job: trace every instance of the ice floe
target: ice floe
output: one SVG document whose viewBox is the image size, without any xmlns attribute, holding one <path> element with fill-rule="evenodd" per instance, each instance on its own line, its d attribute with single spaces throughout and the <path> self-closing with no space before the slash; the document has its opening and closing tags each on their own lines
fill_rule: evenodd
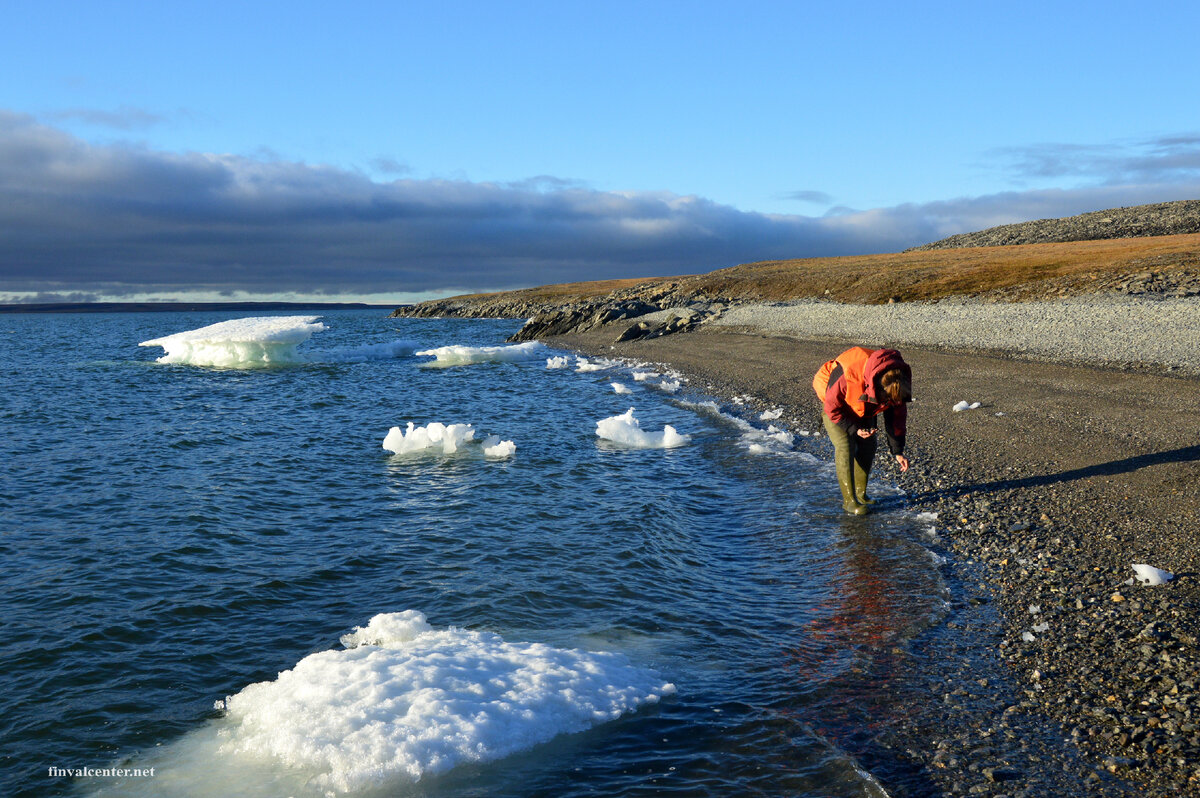
<svg viewBox="0 0 1200 798">
<path fill-rule="evenodd" d="M 596 435 L 601 438 L 621 445 L 636 448 L 673 448 L 685 445 L 691 440 L 689 435 L 679 433 L 670 425 L 665 425 L 661 432 L 648 432 L 641 429 L 639 421 L 634 417 L 634 408 L 631 407 L 623 414 L 602 419 L 597 422 Z"/>
<path fill-rule="evenodd" d="M 483 442 L 483 452 L 486 457 L 493 458 L 504 458 L 511 457 L 515 452 L 516 448 L 514 442 L 510 440 L 506 441 L 502 441 L 499 436 L 491 435 L 486 438 Z"/>
<path fill-rule="evenodd" d="M 142 342 L 138 346 L 163 348 L 165 354 L 156 360 L 160 363 L 222 368 L 248 368 L 321 362 L 350 362 L 404 357 L 412 354 L 418 345 L 408 339 L 301 353 L 297 348 L 315 333 L 330 329 L 319 321 L 320 316 L 269 316 L 234 319 Z"/>
<path fill-rule="evenodd" d="M 306 358 L 297 351 L 297 347 L 306 341 L 315 333 L 329 328 L 319 321 L 320 316 L 276 316 L 272 317 L 252 317 L 230 320 L 141 342 L 142 347 L 160 346 L 165 352 L 156 362 L 227 368 L 236 368 L 305 362 Z"/>
<path fill-rule="evenodd" d="M 612 382 L 610 385 L 616 394 L 631 394 L 634 392 L 629 387 L 619 382 Z"/>
<path fill-rule="evenodd" d="M 414 352 L 418 356 L 431 356 L 437 359 L 426 365 L 443 366 L 465 365 L 492 362 L 520 362 L 544 358 L 548 348 L 538 340 L 519 344 L 494 346 L 479 346 L 451 345 Z"/>
<path fill-rule="evenodd" d="M 510 642 L 494 632 L 432 627 L 422 612 L 410 611 L 380 614 L 341 637 L 342 647 L 312 653 L 270 680 L 251 684 L 214 705 L 223 715 L 179 741 L 152 749 L 133 766 L 157 767 L 161 777 L 99 784 L 99 794 L 176 796 L 235 795 L 325 796 L 348 793 L 394 794 L 416 781 L 467 764 L 478 765 L 533 748 L 560 735 L 577 733 L 655 703 L 675 692 L 676 687 L 651 669 L 635 665 L 623 654 L 554 647 L 540 643 Z"/>
<path fill-rule="evenodd" d="M 565 369 L 568 365 L 568 358 L 565 356 L 553 356 L 546 359 L 546 369 Z"/>
<path fill-rule="evenodd" d="M 390 428 L 382 443 L 383 448 L 397 455 L 430 450 L 450 454 L 455 453 L 460 445 L 474 440 L 475 430 L 471 424 L 453 424 L 447 425 L 437 422 L 421 427 L 415 426 L 413 422 L 408 422 L 406 430 L 402 431 L 398 426 Z"/>
</svg>

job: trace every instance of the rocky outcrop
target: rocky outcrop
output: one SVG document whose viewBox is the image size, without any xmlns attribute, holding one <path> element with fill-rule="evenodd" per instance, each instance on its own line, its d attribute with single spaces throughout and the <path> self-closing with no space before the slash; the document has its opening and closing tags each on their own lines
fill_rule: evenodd
<svg viewBox="0 0 1200 798">
<path fill-rule="evenodd" d="M 580 307 L 566 307 L 540 314 L 529 320 L 522 329 L 509 338 L 510 343 L 538 339 L 550 336 L 580 333 L 610 325 L 620 329 L 613 341 L 618 342 L 658 337 L 667 334 L 689 330 L 720 315 L 726 306 L 719 304 L 695 303 L 690 306 L 664 309 L 638 300 L 602 302 Z M 624 325 L 617 323 L 637 319 L 633 324 Z"/>
<path fill-rule="evenodd" d="M 691 329 L 721 314 L 734 301 L 713 296 L 712 292 L 690 288 L 686 278 L 643 283 L 605 295 L 556 301 L 524 297 L 521 292 L 461 297 L 429 301 L 396 309 L 389 317 L 527 318 L 526 324 L 508 340 L 513 343 L 553 336 L 584 332 L 608 325 L 614 325 L 614 340 L 626 341 L 654 337 Z M 635 319 L 634 324 L 621 324 Z"/>
<path fill-rule="evenodd" d="M 961 234 L 907 250 L 909 252 L 971 247 L 983 247 L 1157 236 L 1200 233 L 1200 200 L 1179 201 L 1105 210 L 1069 217 L 1039 220 L 995 227 L 977 232 Z"/>
</svg>

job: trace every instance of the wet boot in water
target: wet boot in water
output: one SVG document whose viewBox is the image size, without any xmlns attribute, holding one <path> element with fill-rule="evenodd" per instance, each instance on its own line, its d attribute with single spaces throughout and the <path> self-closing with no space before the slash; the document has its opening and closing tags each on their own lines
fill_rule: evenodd
<svg viewBox="0 0 1200 798">
<path fill-rule="evenodd" d="M 876 504 L 876 500 L 869 497 L 866 493 L 866 488 L 869 476 L 869 470 L 865 469 L 857 460 L 853 460 L 854 494 L 856 499 L 859 504 L 868 506 Z"/>
<path fill-rule="evenodd" d="M 855 493 L 853 458 L 848 458 L 850 462 L 842 462 L 840 457 L 836 465 L 838 482 L 843 496 L 843 508 L 845 512 L 855 515 L 865 515 L 868 511 L 868 507 L 859 501 Z"/>
</svg>

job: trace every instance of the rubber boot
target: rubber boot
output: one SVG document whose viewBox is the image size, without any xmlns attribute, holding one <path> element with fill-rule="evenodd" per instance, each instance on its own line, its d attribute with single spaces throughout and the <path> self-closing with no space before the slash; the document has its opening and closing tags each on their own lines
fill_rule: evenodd
<svg viewBox="0 0 1200 798">
<path fill-rule="evenodd" d="M 854 473 L 852 466 L 853 457 L 839 458 L 836 463 L 837 478 L 844 499 L 843 508 L 845 512 L 855 515 L 865 515 L 868 511 L 868 507 L 857 499 L 853 477 Z"/>
<path fill-rule="evenodd" d="M 854 491 L 855 497 L 859 504 L 870 506 L 876 504 L 875 500 L 866 495 L 866 488 L 869 476 L 869 470 L 865 468 L 856 460 L 853 461 Z"/>
</svg>

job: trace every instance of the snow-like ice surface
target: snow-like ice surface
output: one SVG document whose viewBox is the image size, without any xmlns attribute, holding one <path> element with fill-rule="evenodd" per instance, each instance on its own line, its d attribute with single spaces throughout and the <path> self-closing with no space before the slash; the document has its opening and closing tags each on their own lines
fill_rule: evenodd
<svg viewBox="0 0 1200 798">
<path fill-rule="evenodd" d="M 164 348 L 165 354 L 156 362 L 225 368 L 238 368 L 305 362 L 305 357 L 297 352 L 297 347 L 311 337 L 313 333 L 329 329 L 318 321 L 319 316 L 278 316 L 274 317 L 252 317 L 230 320 L 142 342 L 138 346 Z"/>
<path fill-rule="evenodd" d="M 633 394 L 632 389 L 620 382 L 612 382 L 610 384 L 616 394 Z"/>
<path fill-rule="evenodd" d="M 1155 586 L 1164 584 L 1174 578 L 1174 574 L 1147 564 L 1134 564 L 1130 567 L 1135 571 L 1135 577 L 1145 585 L 1150 586 Z"/>
<path fill-rule="evenodd" d="M 568 367 L 568 358 L 565 356 L 553 356 L 546 359 L 546 369 L 562 369 Z"/>
<path fill-rule="evenodd" d="M 540 359 L 546 356 L 548 349 L 542 342 L 532 341 L 513 345 L 475 347 L 462 345 L 452 345 L 415 352 L 419 356 L 432 356 L 437 359 L 429 365 L 446 366 L 466 365 L 489 362 L 519 362 Z"/>
<path fill-rule="evenodd" d="M 635 666 L 622 654 L 558 648 L 536 643 L 510 643 L 494 633 L 431 626 L 422 613 L 411 611 L 378 615 L 340 639 L 344 647 L 311 654 L 272 680 L 252 684 L 216 705 L 226 713 L 208 733 L 189 743 L 196 751 L 158 749 L 150 754 L 165 778 L 153 786 L 177 794 L 219 793 L 232 785 L 242 794 L 322 794 L 391 788 L 467 763 L 488 762 L 613 719 L 674 693 L 676 688 L 652 670 Z M 298 783 L 253 785 L 251 777 L 271 760 L 288 768 L 280 779 Z M 190 775 L 196 784 L 180 783 Z"/>
<path fill-rule="evenodd" d="M 475 431 L 471 424 L 453 424 L 447 425 L 437 422 L 421 427 L 415 426 L 413 422 L 408 422 L 406 431 L 396 427 L 391 427 L 382 444 L 383 448 L 397 455 L 429 450 L 440 451 L 445 454 L 454 454 L 462 444 L 474 440 Z"/>
<path fill-rule="evenodd" d="M 659 372 L 647 371 L 636 371 L 632 371 L 632 376 L 635 381 L 646 381 L 660 376 Z"/>
<path fill-rule="evenodd" d="M 222 368 L 247 368 L 315 362 L 353 362 L 410 356 L 418 345 L 411 341 L 401 340 L 303 353 L 297 348 L 315 333 L 329 329 L 317 316 L 272 316 L 235 319 L 142 342 L 138 346 L 164 348 L 165 354 L 156 362 Z"/>
<path fill-rule="evenodd" d="M 648 432 L 641 429 L 639 421 L 634 417 L 634 408 L 631 407 L 623 414 L 606 418 L 597 422 L 596 435 L 601 438 L 621 445 L 636 448 L 673 448 L 685 445 L 690 441 L 690 436 L 678 433 L 672 425 L 665 425 L 661 432 Z"/>
<path fill-rule="evenodd" d="M 771 421 L 779 419 L 783 413 L 783 408 L 776 408 L 772 410 L 764 411 L 760 414 L 759 419 L 763 421 Z"/>
<path fill-rule="evenodd" d="M 957 403 L 952 407 L 952 411 L 957 412 L 963 412 L 963 411 L 976 409 L 982 406 L 980 402 L 969 403 L 965 400 Z"/>
</svg>

